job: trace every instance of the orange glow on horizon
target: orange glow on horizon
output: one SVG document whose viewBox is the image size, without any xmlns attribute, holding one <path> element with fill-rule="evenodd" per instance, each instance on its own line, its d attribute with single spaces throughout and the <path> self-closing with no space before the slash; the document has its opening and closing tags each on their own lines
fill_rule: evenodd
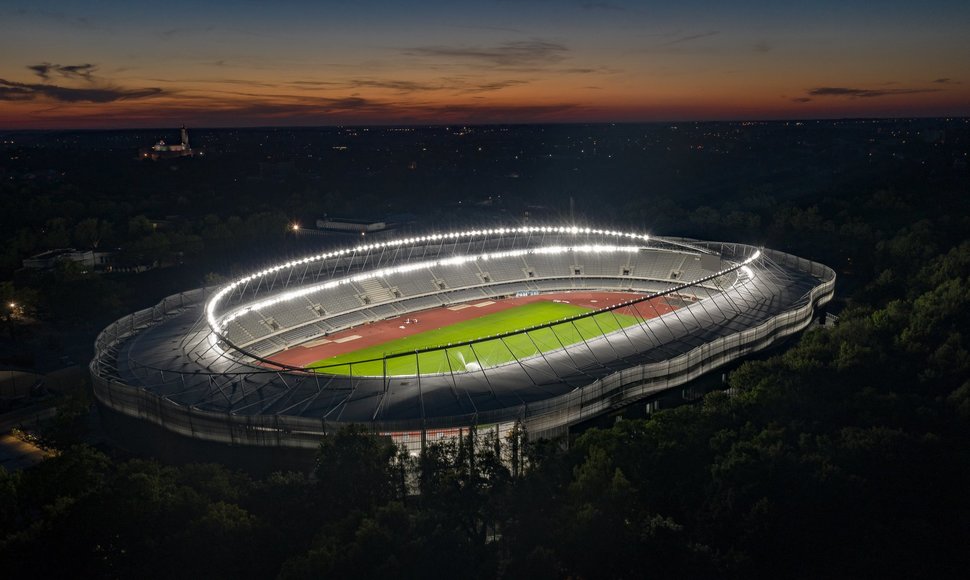
<svg viewBox="0 0 970 580">
<path fill-rule="evenodd" d="M 534 88 L 485 99 L 458 98 L 442 95 L 434 99 L 427 96 L 419 100 L 388 99 L 379 94 L 308 99 L 303 95 L 241 98 L 199 92 L 189 99 L 166 95 L 144 100 L 103 103 L 6 102 L 0 112 L 0 129 L 25 129 L 162 127 L 185 123 L 198 127 L 293 125 L 300 126 L 355 124 L 428 124 L 461 123 L 468 124 L 566 122 L 645 122 L 679 120 L 736 120 L 904 116 L 956 116 L 967 113 L 970 91 L 898 95 L 878 98 L 806 99 L 804 103 L 783 95 L 733 92 L 711 90 L 703 93 L 651 95 L 595 94 L 578 88 L 575 93 L 562 92 L 548 93 Z"/>
</svg>

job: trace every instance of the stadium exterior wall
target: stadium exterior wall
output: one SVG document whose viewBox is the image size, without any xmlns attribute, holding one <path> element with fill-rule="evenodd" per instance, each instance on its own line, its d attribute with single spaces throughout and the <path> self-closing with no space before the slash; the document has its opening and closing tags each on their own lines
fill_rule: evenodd
<svg viewBox="0 0 970 580">
<path fill-rule="evenodd" d="M 668 360 L 624 369 L 564 395 L 507 409 L 467 415 L 404 421 L 373 421 L 365 424 L 372 432 L 389 435 L 400 443 L 405 434 L 408 447 L 414 452 L 418 444 L 450 436 L 470 427 L 506 434 L 517 421 L 524 426 L 530 439 L 554 437 L 566 433 L 569 427 L 635 401 L 684 384 L 706 373 L 768 346 L 807 327 L 814 318 L 817 308 L 832 299 L 836 274 L 827 266 L 782 252 L 764 249 L 764 253 L 776 262 L 809 274 L 821 280 L 809 293 L 806 300 L 754 327 L 714 340 Z M 347 423 L 293 416 L 242 415 L 212 412 L 173 403 L 143 388 L 130 386 L 102 373 L 99 367 L 101 353 L 123 338 L 185 306 L 205 301 L 210 292 L 203 288 L 167 297 L 154 307 L 133 313 L 108 326 L 96 339 L 96 355 L 90 366 L 95 397 L 100 404 L 117 413 L 157 425 L 168 431 L 198 440 L 237 446 L 315 449 L 322 437 Z M 161 378 L 177 372 L 158 369 Z"/>
</svg>

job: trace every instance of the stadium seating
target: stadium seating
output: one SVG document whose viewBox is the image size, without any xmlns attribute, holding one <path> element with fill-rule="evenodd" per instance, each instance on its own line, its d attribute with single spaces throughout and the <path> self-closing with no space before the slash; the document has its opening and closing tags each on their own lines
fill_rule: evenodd
<svg viewBox="0 0 970 580">
<path fill-rule="evenodd" d="M 492 282 L 504 282 L 526 278 L 524 271 L 529 267 L 521 257 L 502 260 L 489 260 L 482 263 L 481 267 L 483 271 L 488 273 L 489 277 Z"/>
<path fill-rule="evenodd" d="M 429 270 L 425 269 L 422 269 L 404 274 L 395 274 L 388 277 L 388 283 L 398 288 L 399 293 L 403 296 L 414 296 L 426 294 L 437 290 L 433 282 L 433 276 Z"/>
<path fill-rule="evenodd" d="M 462 264 L 437 267 L 430 269 L 435 278 L 444 282 L 447 288 L 462 288 L 470 286 L 477 286 L 483 284 L 482 280 L 476 267 L 474 264 Z"/>
<path fill-rule="evenodd" d="M 534 253 L 455 264 L 443 264 L 352 281 L 309 294 L 296 301 L 281 301 L 240 316 L 227 328 L 227 337 L 236 344 L 264 353 L 364 323 L 439 306 L 514 294 L 524 289 L 543 291 L 586 289 L 661 291 L 680 283 L 700 279 L 713 273 L 704 269 L 698 256 L 691 252 L 665 249 L 642 249 L 637 252 L 572 253 Z M 730 285 L 737 279 L 732 272 L 706 284 L 711 288 Z M 707 298 L 708 291 L 701 287 L 693 287 L 690 295 Z M 304 284 L 319 283 L 321 280 L 304 280 Z M 331 271 L 320 270 L 321 276 L 329 275 Z"/>
</svg>

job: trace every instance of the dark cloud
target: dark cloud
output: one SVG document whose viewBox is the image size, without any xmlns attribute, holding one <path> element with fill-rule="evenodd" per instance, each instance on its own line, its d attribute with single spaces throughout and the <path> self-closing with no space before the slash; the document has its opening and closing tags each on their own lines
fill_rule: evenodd
<svg viewBox="0 0 970 580">
<path fill-rule="evenodd" d="M 374 102 L 368 99 L 359 97 L 344 97 L 346 98 L 332 99 L 328 99 L 327 101 L 329 109 L 333 112 L 346 111 L 352 111 L 364 109 L 369 109 L 375 106 Z"/>
<path fill-rule="evenodd" d="M 469 94 L 495 91 L 512 86 L 525 84 L 529 81 L 521 80 L 480 81 L 476 79 L 454 78 L 444 78 L 435 83 L 424 83 L 408 81 L 382 80 L 353 80 L 348 83 L 351 88 L 382 88 L 394 90 L 402 94 L 415 92 L 436 91 L 440 90 L 453 91 L 460 94 Z"/>
<path fill-rule="evenodd" d="M 458 92 L 467 94 L 488 92 L 502 89 L 513 86 L 528 84 L 528 81 L 522 80 L 507 80 L 503 81 L 488 82 L 477 84 L 469 84 L 462 88 L 458 89 Z"/>
<path fill-rule="evenodd" d="M 33 71 L 36 75 L 45 80 L 49 80 L 49 73 L 53 65 L 46 63 L 35 65 L 28 65 L 27 68 Z"/>
<path fill-rule="evenodd" d="M 444 87 L 440 84 L 401 80 L 363 79 L 357 79 L 346 82 L 346 88 L 373 88 L 393 90 L 403 94 L 415 92 L 422 92 L 439 90 Z"/>
<path fill-rule="evenodd" d="M 119 101 L 141 99 L 156 96 L 164 92 L 161 88 L 125 89 L 117 87 L 79 88 L 64 87 L 55 85 L 22 83 L 0 79 L 0 100 L 13 101 L 34 100 L 38 98 L 47 98 L 58 102 L 67 103 L 89 102 L 94 103 L 107 103 Z"/>
<path fill-rule="evenodd" d="M 212 83 L 217 84 L 236 85 L 252 87 L 271 88 L 277 88 L 286 85 L 279 83 L 270 83 L 246 79 L 220 78 L 207 79 L 203 78 L 166 78 L 150 77 L 143 80 L 156 83 L 183 85 L 199 83 L 203 83 L 208 84 Z"/>
<path fill-rule="evenodd" d="M 799 97 L 795 98 L 792 98 L 791 101 L 798 103 L 807 103 L 812 101 L 813 99 L 809 97 Z"/>
<path fill-rule="evenodd" d="M 97 66 L 89 63 L 74 65 L 62 65 L 46 62 L 34 65 L 28 65 L 27 68 L 32 71 L 39 77 L 44 80 L 49 80 L 52 74 L 58 75 L 64 78 L 73 79 L 79 79 L 91 82 L 93 81 L 92 74 L 97 71 Z"/>
<path fill-rule="evenodd" d="M 14 14 L 19 17 L 37 17 L 49 20 L 62 25 L 70 26 L 86 30 L 101 28 L 86 17 L 75 16 L 60 12 L 41 9 L 35 10 L 30 10 L 21 8 L 14 11 Z"/>
<path fill-rule="evenodd" d="M 755 44 L 753 48 L 755 52 L 760 53 L 767 53 L 771 51 L 774 47 L 765 41 L 760 41 Z"/>
<path fill-rule="evenodd" d="M 709 31 L 707 32 L 678 37 L 662 43 L 656 46 L 663 47 L 667 47 L 690 42 L 719 35 L 721 31 Z"/>
<path fill-rule="evenodd" d="M 203 28 L 172 28 L 160 32 L 160 36 L 166 39 L 170 39 L 178 37 L 184 37 L 199 34 L 211 33 L 216 28 L 210 25 Z"/>
<path fill-rule="evenodd" d="M 959 84 L 958 82 L 953 80 L 953 79 L 947 77 L 945 78 L 939 78 L 932 81 L 935 84 Z"/>
<path fill-rule="evenodd" d="M 486 30 L 504 32 L 520 35 L 525 33 L 523 30 L 514 28 L 480 25 L 459 25 L 454 28 L 477 30 Z"/>
<path fill-rule="evenodd" d="M 444 77 L 432 82 L 423 82 L 387 79 L 351 79 L 343 82 L 335 81 L 294 81 L 290 84 L 296 88 L 305 90 L 326 89 L 341 90 L 367 88 L 386 89 L 402 94 L 438 91 L 451 91 L 457 94 L 470 94 L 494 91 L 513 86 L 527 84 L 529 81 L 512 79 L 496 81 L 483 81 L 475 78 L 457 77 Z"/>
<path fill-rule="evenodd" d="M 650 54 L 672 54 L 711 53 L 715 49 L 710 42 L 698 42 L 720 35 L 720 30 L 710 30 L 705 32 L 685 34 L 680 31 L 664 33 L 657 33 L 647 34 L 642 37 L 650 42 L 638 51 Z"/>
<path fill-rule="evenodd" d="M 316 81 L 299 80 L 295 81 L 291 81 L 287 84 L 293 85 L 299 88 L 311 89 L 318 88 L 339 88 L 345 86 L 344 84 L 336 81 Z"/>
<path fill-rule="evenodd" d="M 34 99 L 34 93 L 29 89 L 13 86 L 7 86 L 0 83 L 0 101 L 28 101 Z"/>
<path fill-rule="evenodd" d="M 95 65 L 87 63 L 86 64 L 76 65 L 64 65 L 57 68 L 58 73 L 67 78 L 81 78 L 90 81 L 91 79 L 91 75 L 98 69 Z"/>
<path fill-rule="evenodd" d="M 880 97 L 926 93 L 938 92 L 942 89 L 898 88 L 900 89 L 865 89 L 842 87 L 818 87 L 807 90 L 807 94 L 814 97 L 835 97 L 858 98 L 876 98 Z"/>
<path fill-rule="evenodd" d="M 560 43 L 534 39 L 536 40 L 510 42 L 490 47 L 436 46 L 417 47 L 405 49 L 403 53 L 410 56 L 450 58 L 476 62 L 487 66 L 512 69 L 524 67 L 532 67 L 554 65 L 564 60 L 569 50 L 566 46 Z"/>
</svg>

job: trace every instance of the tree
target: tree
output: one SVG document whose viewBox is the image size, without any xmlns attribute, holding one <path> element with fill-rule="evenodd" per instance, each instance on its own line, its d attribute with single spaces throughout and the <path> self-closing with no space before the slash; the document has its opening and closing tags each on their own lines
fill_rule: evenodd
<svg viewBox="0 0 970 580">
<path fill-rule="evenodd" d="M 112 229 L 111 225 L 106 221 L 96 218 L 87 218 L 81 221 L 74 227 L 73 238 L 76 245 L 80 248 L 98 248 L 103 240 L 110 236 Z"/>
<path fill-rule="evenodd" d="M 356 509 L 365 510 L 391 499 L 396 488 L 392 461 L 396 454 L 396 449 L 390 438 L 374 434 L 357 425 L 350 425 L 326 436 L 320 445 L 315 474 L 318 479 L 318 489 L 325 503 L 338 513 Z"/>
</svg>

